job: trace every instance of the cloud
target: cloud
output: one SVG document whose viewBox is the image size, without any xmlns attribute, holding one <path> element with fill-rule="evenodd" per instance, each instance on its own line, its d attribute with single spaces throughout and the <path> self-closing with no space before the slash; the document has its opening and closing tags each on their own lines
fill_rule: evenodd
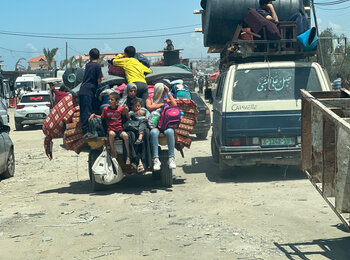
<svg viewBox="0 0 350 260">
<path fill-rule="evenodd" d="M 207 55 L 207 48 L 204 47 L 203 40 L 203 34 L 199 33 L 193 33 L 188 37 L 182 39 L 185 39 L 180 42 L 173 41 L 176 48 L 182 49 L 184 50 L 181 54 L 181 56 L 185 57 L 194 58 L 199 58 L 202 56 L 206 57 Z"/>
<path fill-rule="evenodd" d="M 332 28 L 334 31 L 340 31 L 341 29 L 341 25 L 337 24 L 334 23 L 330 21 L 328 25 L 328 27 Z"/>
<path fill-rule="evenodd" d="M 108 43 L 104 43 L 104 49 L 103 47 L 102 52 L 105 52 L 103 53 L 108 52 L 112 52 L 113 50 Z"/>
<path fill-rule="evenodd" d="M 26 47 L 35 52 L 39 50 L 31 43 L 28 43 L 27 42 Z"/>
<path fill-rule="evenodd" d="M 322 25 L 323 20 L 321 18 L 317 18 L 317 21 L 318 25 Z"/>
</svg>

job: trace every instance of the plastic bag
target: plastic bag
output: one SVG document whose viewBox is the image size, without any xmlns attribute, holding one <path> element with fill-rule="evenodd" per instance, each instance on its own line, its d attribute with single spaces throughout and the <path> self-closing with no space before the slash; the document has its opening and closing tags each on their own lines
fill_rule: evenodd
<svg viewBox="0 0 350 260">
<path fill-rule="evenodd" d="M 150 128 L 152 129 L 157 127 L 161 112 L 161 108 L 156 110 L 152 112 L 151 112 L 148 122 Z"/>
<path fill-rule="evenodd" d="M 103 150 L 101 153 L 94 163 L 92 167 L 92 173 L 94 174 L 95 180 L 97 183 L 108 185 L 116 183 L 122 180 L 124 176 L 123 172 L 120 166 L 115 158 L 111 158 L 111 157 L 107 151 L 106 147 L 105 146 Z"/>
</svg>

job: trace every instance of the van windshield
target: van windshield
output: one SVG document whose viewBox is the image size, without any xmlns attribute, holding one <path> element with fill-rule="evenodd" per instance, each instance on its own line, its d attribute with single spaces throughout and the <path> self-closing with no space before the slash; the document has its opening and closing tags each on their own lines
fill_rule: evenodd
<svg viewBox="0 0 350 260">
<path fill-rule="evenodd" d="M 33 88 L 33 82 L 32 82 L 26 81 L 28 82 L 16 82 L 16 89 L 21 89 L 19 88 L 23 89 L 26 88 L 30 87 L 28 88 Z"/>
<path fill-rule="evenodd" d="M 278 68 L 246 70 L 239 70 L 236 72 L 233 92 L 233 100 L 238 101 L 248 101 L 271 100 L 281 100 L 300 99 L 300 89 L 305 89 L 311 91 L 320 91 L 321 89 L 319 81 L 317 77 L 315 69 L 311 67 L 295 67 L 293 68 Z"/>
</svg>

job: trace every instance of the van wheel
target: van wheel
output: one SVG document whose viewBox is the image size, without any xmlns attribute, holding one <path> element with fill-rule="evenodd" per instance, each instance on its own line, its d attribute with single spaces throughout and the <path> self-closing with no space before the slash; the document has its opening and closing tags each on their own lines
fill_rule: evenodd
<svg viewBox="0 0 350 260">
<path fill-rule="evenodd" d="M 2 176 L 5 178 L 9 178 L 14 176 L 15 168 L 15 160 L 13 148 L 11 148 L 11 149 L 8 156 L 7 163 L 6 167 L 7 166 L 6 170 L 3 174 Z"/>
<path fill-rule="evenodd" d="M 214 136 L 212 134 L 211 141 L 211 151 L 213 159 L 215 163 L 219 163 L 219 153 L 215 140 Z"/>
<path fill-rule="evenodd" d="M 159 158 L 161 163 L 161 167 L 160 176 L 162 186 L 167 187 L 171 187 L 173 183 L 173 173 L 172 169 L 169 168 L 167 163 L 168 159 L 168 151 L 164 151 L 162 149 L 159 153 Z"/>
<path fill-rule="evenodd" d="M 91 184 L 91 187 L 94 192 L 99 191 L 105 190 L 105 185 L 98 183 L 95 181 L 95 177 L 92 171 L 92 167 L 94 163 L 100 154 L 102 152 L 99 150 L 90 150 L 89 153 L 88 162 L 89 172 L 89 176 Z"/>
<path fill-rule="evenodd" d="M 16 131 L 20 131 L 23 130 L 23 125 L 19 123 L 15 123 L 15 127 Z"/>
<path fill-rule="evenodd" d="M 197 138 L 201 140 L 206 140 L 208 133 L 209 132 L 204 132 L 206 133 L 200 133 L 196 134 Z"/>
</svg>

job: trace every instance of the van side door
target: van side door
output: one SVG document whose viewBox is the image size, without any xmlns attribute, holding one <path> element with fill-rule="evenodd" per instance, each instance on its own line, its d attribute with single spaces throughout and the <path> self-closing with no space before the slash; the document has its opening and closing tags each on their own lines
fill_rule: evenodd
<svg viewBox="0 0 350 260">
<path fill-rule="evenodd" d="M 217 88 L 215 98 L 213 104 L 213 125 L 212 129 L 213 133 L 212 134 L 218 146 L 220 146 L 223 134 L 222 131 L 223 127 L 222 126 L 224 119 L 223 120 L 224 114 L 224 107 L 225 107 L 223 103 L 224 98 L 223 97 L 226 78 L 227 72 L 220 74 L 217 80 Z"/>
</svg>

